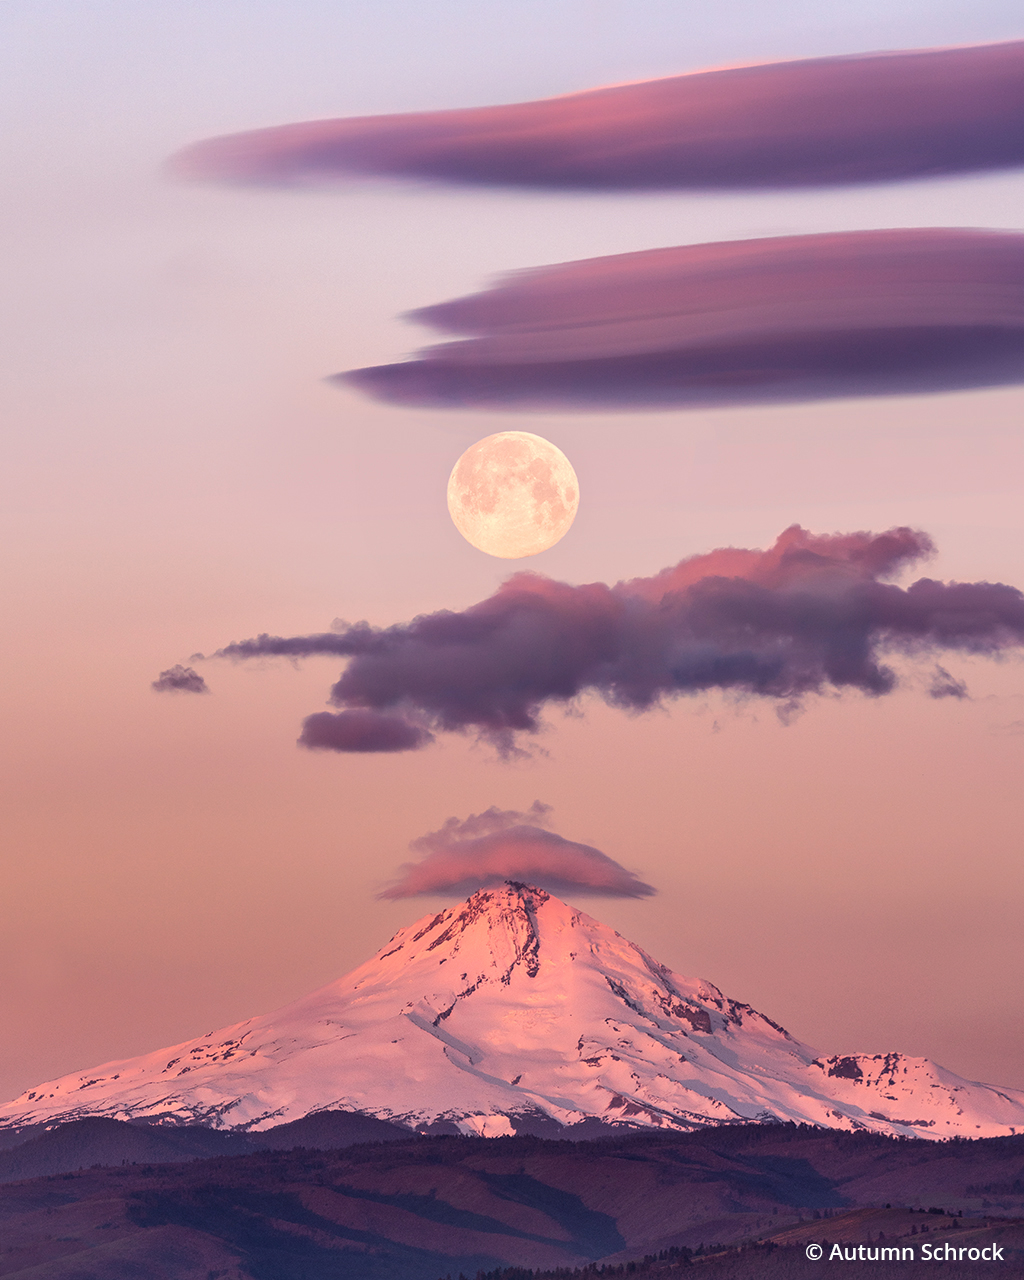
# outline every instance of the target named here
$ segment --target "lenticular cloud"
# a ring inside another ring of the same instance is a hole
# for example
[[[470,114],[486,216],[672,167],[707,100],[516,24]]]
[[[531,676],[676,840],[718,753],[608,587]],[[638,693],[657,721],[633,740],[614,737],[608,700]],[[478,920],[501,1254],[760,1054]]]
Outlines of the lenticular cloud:
[[[366,709],[354,709],[338,713],[322,712],[311,715],[304,720],[298,745],[314,750],[356,753],[386,753],[416,749],[432,741],[432,734],[401,716],[384,714]]]
[[[570,841],[548,830],[550,806],[537,802],[524,812],[493,808],[463,820],[449,818],[440,829],[410,843],[410,850],[424,854],[420,861],[403,865],[398,880],[378,896],[393,899],[430,894],[465,896],[481,887],[495,886],[507,880],[530,882],[558,894],[637,898],[654,894],[654,888],[594,847]]]
[[[1024,381],[1024,236],[1011,232],[926,228],[811,235],[692,245],[604,257],[515,273],[480,293],[420,310],[410,318],[465,338],[421,351],[414,360],[352,371],[338,379],[386,401],[420,406],[583,411],[805,400],[842,396],[930,392]]]
[[[390,175],[452,182],[569,189],[764,188],[887,181],[1024,164],[1024,41],[984,46],[835,57],[717,70],[611,87],[521,104],[300,123],[208,140],[179,153],[171,162],[174,172],[189,178],[277,183],[353,174]]]
[[[594,693],[612,706],[643,713],[677,696],[719,690],[774,700],[784,711],[806,695],[853,689],[876,696],[890,693],[898,683],[886,654],[930,657],[946,652],[992,655],[1024,646],[1024,594],[1007,584],[945,583],[923,577],[904,588],[887,580],[933,551],[928,535],[909,529],[815,536],[793,525],[766,551],[727,548],[684,560],[652,577],[575,586],[526,572],[512,576],[492,596],[460,612],[441,611],[384,629],[360,623],[326,633],[288,638],[266,635],[227,646],[216,655],[238,660],[276,655],[297,658],[319,655],[346,657],[349,663],[331,690],[330,702],[346,711],[365,710],[377,718],[408,720],[410,746],[423,745],[422,732],[475,732],[505,753],[516,751],[522,735],[537,732],[544,709]]]

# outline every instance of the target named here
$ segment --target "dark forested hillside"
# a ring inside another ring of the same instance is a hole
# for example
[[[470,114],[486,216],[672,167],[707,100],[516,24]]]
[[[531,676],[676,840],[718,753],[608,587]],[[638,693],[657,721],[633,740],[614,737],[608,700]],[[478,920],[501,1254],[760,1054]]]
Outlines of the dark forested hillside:
[[[337,1280],[433,1280],[486,1273],[494,1280],[524,1280],[523,1272],[566,1274],[597,1266],[640,1278],[697,1267],[706,1280],[823,1275],[804,1255],[807,1243],[914,1247],[952,1240],[965,1249],[1000,1242],[1008,1267],[1024,1273],[1023,1193],[1024,1137],[941,1143],[787,1126],[736,1126],[680,1135],[639,1134],[578,1143],[523,1137],[496,1139],[425,1137],[338,1149],[305,1147],[167,1164],[116,1164],[0,1186],[0,1276],[39,1280],[102,1280],[135,1276],[171,1280]],[[900,1273],[864,1258],[857,1275]],[[943,1261],[943,1276],[955,1276],[954,1261]]]

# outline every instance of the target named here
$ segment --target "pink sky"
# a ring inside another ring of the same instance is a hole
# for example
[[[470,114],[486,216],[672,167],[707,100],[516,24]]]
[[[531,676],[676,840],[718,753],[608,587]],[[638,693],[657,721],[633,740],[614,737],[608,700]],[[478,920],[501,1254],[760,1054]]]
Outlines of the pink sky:
[[[646,577],[717,547],[768,548],[794,522],[817,534],[911,526],[935,539],[930,577],[1024,585],[1024,392],[1020,388],[632,414],[457,411],[386,406],[324,380],[337,370],[388,364],[421,343],[402,313],[475,292],[512,269],[702,242],[894,227],[972,226],[1024,231],[1020,172],[794,194],[555,194],[371,183],[300,192],[172,185],[158,174],[162,159],[188,140],[291,120],[510,102],[729,62],[1013,38],[1020,17],[993,3],[971,18],[901,2],[808,22],[797,8],[741,26],[680,30],[674,6],[651,3],[643,31],[628,6],[602,2],[598,22],[531,11],[522,28],[451,5],[428,31],[396,0],[328,29],[269,2],[250,19],[187,3],[179,15],[113,6],[93,35],[55,0],[38,15],[16,3],[1,18],[18,72],[6,79],[14,126],[3,142],[9,191],[2,217],[9,294],[0,503],[5,610],[1,764],[4,810],[0,1092],[6,1097],[63,1072],[166,1045],[294,999],[356,965],[428,904],[376,898],[409,859],[408,842],[452,817],[550,803],[559,835],[602,852],[658,889],[655,897],[584,904],[678,972],[707,978],[825,1052],[896,1050],[929,1057],[970,1078],[1021,1086],[1021,856],[1024,671],[1018,658],[941,657],[972,697],[932,699],[912,662],[891,697],[813,696],[787,727],[767,705],[712,691],[639,717],[585,697],[580,718],[545,709],[540,754],[511,762],[455,733],[422,751],[357,755],[296,748],[301,719],[325,708],[341,660],[205,665],[213,696],[154,695],[157,672],[263,631],[286,636],[325,632],[336,618],[382,626],[489,598],[514,567],[478,553],[454,530],[444,500],[448,472],[467,445],[499,429],[528,429],[563,448],[580,478],[581,508],[570,534],[528,566],[571,585]]]

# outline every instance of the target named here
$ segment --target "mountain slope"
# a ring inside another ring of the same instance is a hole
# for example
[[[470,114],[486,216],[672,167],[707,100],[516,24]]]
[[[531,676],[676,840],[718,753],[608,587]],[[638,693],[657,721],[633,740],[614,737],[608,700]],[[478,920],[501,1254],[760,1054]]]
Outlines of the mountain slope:
[[[0,1152],[0,1184],[73,1171],[97,1165],[162,1164],[245,1154],[265,1150],[291,1150],[299,1147],[337,1150],[359,1144],[406,1140],[412,1135],[408,1129],[357,1113],[326,1111],[257,1132],[192,1125],[147,1124],[94,1115],[49,1127],[44,1125],[25,1131],[25,1141]]]
[[[55,1123],[88,1115],[257,1130],[328,1108],[356,1111],[433,1132],[456,1131],[490,1136],[576,1125],[572,1136],[582,1136],[597,1122],[684,1129],[740,1121],[788,1121],[927,1137],[986,1136],[1024,1132],[1024,1093],[964,1081],[925,1060],[892,1055],[821,1058],[751,1007],[727,999],[710,983],[677,976],[606,926],[536,888],[510,883],[402,929],[378,955],[344,978],[282,1009],[168,1049],[42,1084],[0,1110],[0,1128]]]

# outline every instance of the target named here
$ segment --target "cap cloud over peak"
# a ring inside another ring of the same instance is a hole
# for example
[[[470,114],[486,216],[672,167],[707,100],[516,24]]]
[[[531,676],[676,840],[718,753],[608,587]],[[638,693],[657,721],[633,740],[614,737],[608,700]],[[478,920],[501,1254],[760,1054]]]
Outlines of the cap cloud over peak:
[[[656,890],[598,849],[566,839],[547,829],[551,807],[538,801],[525,812],[492,808],[462,820],[451,816],[439,829],[410,842],[410,850],[424,855],[418,862],[404,864],[396,881],[380,893],[381,898],[396,899],[429,894],[463,897],[480,888],[496,886],[508,881],[524,882],[561,894],[635,898],[652,895]]]

